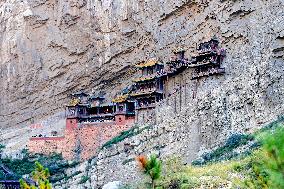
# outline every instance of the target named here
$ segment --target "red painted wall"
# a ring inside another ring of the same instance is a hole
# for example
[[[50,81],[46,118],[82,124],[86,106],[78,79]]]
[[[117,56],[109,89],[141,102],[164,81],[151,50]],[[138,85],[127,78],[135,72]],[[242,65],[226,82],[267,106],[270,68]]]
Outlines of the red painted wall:
[[[78,123],[76,119],[66,119],[65,137],[44,137],[30,138],[28,145],[28,148],[31,153],[36,153],[49,154],[53,152],[61,153],[65,159],[71,160],[78,156],[78,151],[80,152],[79,156],[81,160],[86,160],[94,156],[99,148],[105,143],[114,137],[118,135],[123,131],[130,129],[134,123],[134,117],[126,117],[121,114],[119,121],[111,122],[98,123],[82,124]]]
[[[66,121],[66,130],[72,130],[77,128],[78,124],[78,120],[74,118],[72,119],[67,118]]]

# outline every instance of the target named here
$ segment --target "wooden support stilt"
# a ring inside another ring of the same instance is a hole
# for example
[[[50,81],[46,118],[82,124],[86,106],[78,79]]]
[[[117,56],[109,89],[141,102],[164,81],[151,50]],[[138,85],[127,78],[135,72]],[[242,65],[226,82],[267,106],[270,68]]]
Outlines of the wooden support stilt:
[[[180,81],[180,82],[179,86],[180,84],[179,88],[180,100],[179,98],[180,104],[180,110],[181,112],[182,102],[182,79],[183,75],[182,74]]]
[[[174,112],[176,113],[177,112],[177,108],[176,101],[177,100],[176,97],[176,88],[175,77],[174,80],[174,91],[175,89],[174,95],[175,99],[174,97]]]
[[[196,79],[195,84],[195,85],[193,89],[193,99],[195,99],[197,95],[198,79],[197,81]]]
[[[185,93],[184,91],[185,98],[185,102],[184,103],[186,106],[187,97],[186,99],[187,95],[187,84],[185,80],[185,84],[184,87],[185,85],[184,89]]]

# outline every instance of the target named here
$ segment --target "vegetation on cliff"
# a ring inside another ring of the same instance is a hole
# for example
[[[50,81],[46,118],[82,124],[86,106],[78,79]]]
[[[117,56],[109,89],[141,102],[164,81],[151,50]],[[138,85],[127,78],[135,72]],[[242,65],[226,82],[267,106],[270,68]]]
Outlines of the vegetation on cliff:
[[[104,148],[108,148],[112,146],[114,144],[116,144],[122,141],[127,138],[129,138],[138,134],[145,130],[150,128],[150,126],[146,126],[141,128],[142,127],[134,126],[131,129],[121,132],[119,135],[113,138],[107,142],[101,147]]]
[[[75,161],[71,163],[63,159],[61,155],[55,153],[48,156],[40,154],[30,154],[27,150],[23,150],[22,153],[23,157],[18,159],[14,159],[6,157],[0,158],[0,166],[5,168],[10,173],[8,174],[4,174],[3,170],[0,169],[0,180],[19,180],[24,175],[28,175],[34,170],[34,166],[36,162],[38,162],[49,169],[50,173],[52,176],[50,179],[51,182],[55,182],[59,180],[61,180],[67,177],[66,173],[65,175],[65,169],[74,167],[79,163]]]
[[[178,189],[201,188],[252,188],[256,189],[261,188],[277,189],[284,188],[284,128],[283,124],[284,118],[280,117],[279,119],[256,132],[252,134],[232,134],[224,143],[224,145],[217,148],[209,153],[204,154],[190,165],[185,165],[182,161],[182,157],[173,157],[169,159],[160,161],[155,155],[148,158],[144,156],[139,156],[138,159],[145,176],[145,180],[141,181],[137,186],[129,186],[129,188],[142,189],[150,188],[163,189]],[[66,161],[58,154],[53,154],[46,156],[37,154],[33,155],[24,150],[22,159],[11,159],[2,157],[0,160],[0,165],[9,169],[13,174],[8,175],[9,177],[4,177],[0,169],[0,180],[8,179],[17,180],[24,175],[28,175],[33,170],[35,162],[39,162],[45,167],[49,168],[51,176],[49,181],[53,183],[57,181],[64,180],[68,182],[70,178],[79,174],[75,172],[71,175],[66,175],[66,169],[74,167],[76,162],[70,164]],[[109,143],[109,146],[124,139],[123,138],[131,137],[141,130],[135,128],[121,134],[118,138]],[[90,175],[81,177],[79,184],[83,184],[90,180]]]
[[[184,165],[181,160],[181,158],[175,157],[163,161],[163,168],[161,177],[156,183],[156,188],[161,189],[178,189],[201,188],[234,188],[271,189],[280,189],[284,188],[284,126],[278,122],[283,122],[283,117],[280,121],[274,122],[253,134],[249,135],[232,135],[224,145],[211,152],[204,155],[202,160],[194,161],[192,165]],[[132,187],[136,188],[146,188],[140,184]],[[245,148],[237,153],[239,147]]]
[[[48,179],[50,176],[50,174],[48,168],[44,168],[39,162],[35,162],[35,170],[31,173],[33,180],[36,183],[34,184],[29,185],[25,180],[21,179],[20,178],[20,183],[21,189],[52,189],[52,187]]]
[[[284,128],[281,126],[280,128],[267,133],[267,132],[261,134],[261,136],[258,136],[258,140],[261,146],[259,149],[252,151],[250,155],[236,157],[230,160],[225,160],[217,162],[209,162],[205,165],[198,166],[192,165],[184,166],[178,158],[174,158],[169,160],[164,163],[165,170],[162,178],[159,183],[162,188],[173,188],[177,189],[198,188],[241,188],[245,189],[249,188],[256,189],[280,189],[284,188]]]

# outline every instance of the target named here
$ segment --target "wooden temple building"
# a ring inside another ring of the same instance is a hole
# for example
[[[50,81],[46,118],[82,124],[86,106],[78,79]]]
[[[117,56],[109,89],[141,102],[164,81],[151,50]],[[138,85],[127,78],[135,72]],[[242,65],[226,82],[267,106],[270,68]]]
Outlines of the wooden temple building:
[[[200,43],[198,47],[197,48],[198,55],[197,56],[193,56],[188,67],[190,68],[194,68],[194,70],[192,74],[192,80],[200,78],[206,76],[208,76],[220,74],[224,74],[225,72],[225,68],[221,68],[221,64],[224,58],[226,53],[224,49],[219,47],[219,42],[217,38],[213,37],[212,39],[206,42]]]
[[[142,122],[146,123],[151,122],[156,122],[153,120],[154,116],[154,108],[156,107],[156,103],[160,101],[164,98],[164,84],[165,80],[164,79],[166,75],[164,69],[164,65],[156,59],[150,59],[149,61],[141,63],[136,65],[140,72],[140,76],[134,79],[133,89],[130,95],[135,102],[136,122]],[[141,120],[138,119],[141,118]]]
[[[66,109],[66,119],[75,119],[76,122],[84,124],[89,123],[93,123],[93,124],[97,123],[116,122],[121,123],[130,118],[132,118],[135,114],[135,108],[134,101],[131,101],[128,94],[119,95],[110,102],[107,102],[103,95],[89,95],[83,92],[79,92],[81,93],[76,93],[72,95],[72,99],[70,103]]]
[[[127,89],[120,94],[115,97],[112,101],[115,105],[115,111],[114,113],[116,124],[124,124],[128,121],[126,120],[131,120],[135,118],[135,103],[130,97],[130,91],[131,90]]]
[[[113,114],[115,110],[115,106],[111,103],[106,103],[104,100],[106,99],[102,96],[96,95],[90,95],[90,96],[85,93],[81,93],[80,95],[75,94],[72,95],[72,99],[66,110],[66,115],[67,119],[71,119],[75,118],[77,119],[79,123],[95,122],[99,122],[114,121],[114,117]],[[86,98],[85,101],[82,101],[83,98]]]
[[[189,60],[185,58],[185,50],[182,48],[178,48],[173,51],[174,55],[169,62],[165,63],[167,64],[166,70],[167,76],[171,76],[179,74],[186,69],[187,69],[188,61]]]

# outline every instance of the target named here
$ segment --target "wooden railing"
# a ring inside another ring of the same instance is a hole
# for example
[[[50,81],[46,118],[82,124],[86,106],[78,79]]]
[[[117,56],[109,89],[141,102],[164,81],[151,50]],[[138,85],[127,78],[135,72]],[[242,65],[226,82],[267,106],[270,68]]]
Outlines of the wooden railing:
[[[49,140],[53,140],[51,141],[58,140],[56,141],[61,140],[65,139],[63,138],[65,137],[46,137],[42,136],[44,137],[34,137],[30,138],[31,141],[42,140],[46,140],[44,141]]]
[[[5,181],[0,181],[0,186],[4,187],[4,189],[20,189],[20,185],[19,181],[11,180],[3,180]]]
[[[192,79],[196,79],[201,77],[213,75],[218,74],[224,74],[225,72],[225,68],[214,68],[216,69],[212,69],[204,72],[196,73],[192,73]]]

